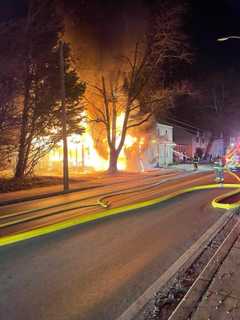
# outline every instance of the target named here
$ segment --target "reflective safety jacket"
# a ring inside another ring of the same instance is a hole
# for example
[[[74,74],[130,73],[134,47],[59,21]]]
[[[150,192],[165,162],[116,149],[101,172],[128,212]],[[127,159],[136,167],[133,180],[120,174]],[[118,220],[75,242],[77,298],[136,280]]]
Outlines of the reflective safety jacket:
[[[214,162],[214,168],[215,170],[219,170],[220,171],[224,169],[224,165],[223,161],[219,160],[218,160]]]

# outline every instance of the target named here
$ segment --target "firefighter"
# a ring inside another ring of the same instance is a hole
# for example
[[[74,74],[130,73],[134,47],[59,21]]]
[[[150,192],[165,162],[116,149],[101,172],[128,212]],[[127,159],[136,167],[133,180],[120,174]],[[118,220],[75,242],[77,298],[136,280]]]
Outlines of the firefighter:
[[[215,161],[214,163],[215,175],[216,173],[215,181],[218,182],[224,182],[224,168],[225,164],[224,159],[219,156],[218,156]]]
[[[199,158],[197,154],[194,154],[193,161],[193,166],[195,171],[199,169],[198,168]]]

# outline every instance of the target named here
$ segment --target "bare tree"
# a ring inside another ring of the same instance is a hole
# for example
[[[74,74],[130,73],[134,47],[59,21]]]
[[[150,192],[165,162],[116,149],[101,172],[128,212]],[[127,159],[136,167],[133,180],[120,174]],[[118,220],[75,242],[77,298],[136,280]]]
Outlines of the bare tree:
[[[19,36],[22,40],[19,44],[18,50],[19,48],[23,62],[22,79],[21,78],[23,89],[23,106],[21,124],[18,155],[15,177],[17,178],[21,178],[26,174],[26,170],[35,129],[35,124],[38,117],[37,113],[33,105],[37,99],[34,90],[38,91],[40,87],[35,78],[39,71],[36,61],[40,59],[41,61],[41,54],[38,50],[45,50],[41,46],[46,47],[41,41],[44,37],[48,37],[48,32],[52,33],[51,36],[56,33],[59,27],[55,22],[54,16],[47,29],[44,25],[46,22],[46,18],[50,18],[49,13],[46,14],[46,7],[51,3],[47,0],[41,2],[38,0],[30,0],[28,4],[28,10],[27,15],[23,22],[19,21]],[[42,59],[43,66],[48,63]],[[51,5],[50,11],[53,10]],[[42,80],[44,84],[44,79],[42,79]]]
[[[109,166],[108,171],[112,173],[117,172],[117,163],[119,155],[124,145],[127,133],[132,128],[140,126],[149,120],[157,110],[172,104],[176,87],[168,87],[159,82],[160,78],[155,76],[157,72],[161,73],[167,63],[174,63],[178,61],[190,62],[190,55],[186,37],[182,29],[182,20],[183,6],[168,6],[166,0],[159,9],[158,15],[154,17],[154,21],[146,40],[140,44],[136,44],[132,57],[126,56],[121,57],[121,65],[118,64],[117,70],[125,70],[124,72],[118,71],[111,71],[102,75],[98,85],[92,86],[94,99],[88,99],[90,119],[98,124],[101,129],[105,134],[109,151]],[[120,115],[122,119],[120,126],[117,123]]]

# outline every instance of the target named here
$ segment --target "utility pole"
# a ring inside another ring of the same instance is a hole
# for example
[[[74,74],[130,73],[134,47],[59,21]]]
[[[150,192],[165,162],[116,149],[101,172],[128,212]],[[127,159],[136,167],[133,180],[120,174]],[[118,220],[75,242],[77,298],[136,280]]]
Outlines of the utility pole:
[[[65,90],[65,66],[63,48],[64,43],[60,38],[59,46],[60,56],[60,70],[61,90],[61,108],[62,130],[63,150],[63,183],[64,191],[68,191],[69,189],[69,181],[68,162],[68,154],[67,133],[67,118],[65,104],[66,93]]]

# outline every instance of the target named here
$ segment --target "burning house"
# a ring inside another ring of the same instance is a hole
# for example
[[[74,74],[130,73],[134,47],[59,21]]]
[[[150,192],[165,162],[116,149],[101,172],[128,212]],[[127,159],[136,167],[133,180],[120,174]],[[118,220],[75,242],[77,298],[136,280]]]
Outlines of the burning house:
[[[168,165],[173,163],[173,150],[175,146],[173,139],[173,127],[168,125],[157,123],[155,127],[152,130],[149,137],[149,142],[144,151],[142,156],[144,169],[148,169],[160,167],[167,167]]]
[[[157,123],[152,129],[146,132],[142,131],[138,132],[138,135],[131,134],[127,134],[124,146],[120,154],[118,162],[118,170],[135,171],[142,171],[160,167],[165,167],[173,162],[173,149],[175,145],[173,141],[173,127],[166,125]],[[78,174],[97,171],[104,171],[108,169],[109,160],[108,159],[108,154],[104,157],[98,150],[97,143],[93,138],[90,127],[86,126],[85,134],[79,135],[74,134],[68,138],[68,145],[69,167],[71,174]],[[62,143],[60,142],[57,146],[50,151],[46,156],[39,161],[36,171],[41,173],[50,174],[56,173],[61,174],[63,157],[63,152]],[[121,126],[121,117],[119,117],[118,126]]]

